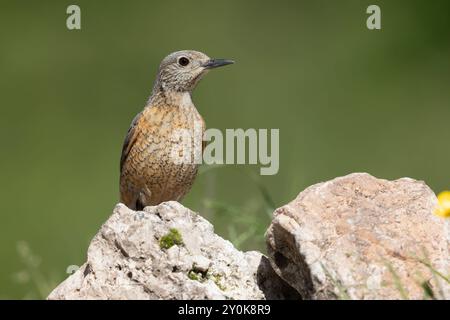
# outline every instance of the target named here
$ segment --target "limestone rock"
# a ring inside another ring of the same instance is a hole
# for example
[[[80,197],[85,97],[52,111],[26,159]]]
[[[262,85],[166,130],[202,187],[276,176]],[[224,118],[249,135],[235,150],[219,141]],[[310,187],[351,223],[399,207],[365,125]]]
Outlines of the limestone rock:
[[[312,186],[301,192],[295,200],[275,211],[273,221],[266,234],[269,256],[272,265],[277,273],[306,299],[332,299],[336,298],[359,299],[422,299],[430,289],[436,298],[449,298],[449,286],[432,269],[437,270],[448,277],[449,271],[449,259],[448,222],[432,214],[437,202],[433,192],[425,183],[407,178],[391,181],[377,179],[367,174],[357,173]]]
[[[243,252],[236,250],[230,242],[223,239],[214,233],[213,226],[205,219],[176,202],[167,202],[158,206],[148,207],[141,211],[134,212],[121,204],[117,205],[112,215],[102,227],[89,246],[86,263],[77,271],[62,283],[49,295],[48,299],[231,299],[298,298],[298,294],[277,276],[264,256],[257,252]]]

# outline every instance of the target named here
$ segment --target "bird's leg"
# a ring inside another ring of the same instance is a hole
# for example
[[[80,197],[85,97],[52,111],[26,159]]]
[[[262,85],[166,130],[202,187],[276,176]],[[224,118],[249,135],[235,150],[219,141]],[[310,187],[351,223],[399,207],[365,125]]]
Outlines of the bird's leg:
[[[151,197],[152,193],[150,189],[146,186],[140,192],[138,197],[136,201],[136,210],[143,210],[146,206],[150,205],[151,201]]]

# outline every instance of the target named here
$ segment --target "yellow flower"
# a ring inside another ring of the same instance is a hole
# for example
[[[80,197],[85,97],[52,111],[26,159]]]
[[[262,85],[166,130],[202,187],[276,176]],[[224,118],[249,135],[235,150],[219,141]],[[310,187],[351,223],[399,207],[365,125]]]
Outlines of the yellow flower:
[[[448,218],[450,217],[450,191],[442,191],[438,196],[438,205],[435,211],[435,214],[441,217]]]

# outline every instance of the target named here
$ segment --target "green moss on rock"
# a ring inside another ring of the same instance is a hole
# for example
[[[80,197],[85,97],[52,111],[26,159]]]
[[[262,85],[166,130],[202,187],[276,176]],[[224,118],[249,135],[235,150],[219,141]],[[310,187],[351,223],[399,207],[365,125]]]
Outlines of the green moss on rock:
[[[163,249],[168,249],[175,245],[183,245],[183,240],[181,234],[177,229],[173,228],[171,228],[168,233],[159,240],[160,247]]]
[[[214,274],[212,275],[208,274],[207,277],[213,281],[220,290],[224,291],[226,290],[226,286],[222,284],[222,275],[218,274]]]
[[[192,280],[201,282],[202,283],[208,280],[212,280],[220,290],[224,291],[226,290],[226,286],[222,284],[222,275],[218,274],[213,274],[204,272],[196,271],[193,267],[188,273],[188,278]]]
[[[192,280],[202,282],[204,281],[203,276],[201,273],[198,273],[193,270],[190,270],[188,273],[188,278]]]

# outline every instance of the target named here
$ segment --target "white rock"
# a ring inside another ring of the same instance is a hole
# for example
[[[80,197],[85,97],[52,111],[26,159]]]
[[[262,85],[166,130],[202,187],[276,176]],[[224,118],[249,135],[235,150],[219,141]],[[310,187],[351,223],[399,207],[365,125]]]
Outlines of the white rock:
[[[296,292],[288,286],[274,273],[265,257],[259,253],[253,252],[246,253],[236,250],[231,243],[216,235],[211,224],[200,216],[176,202],[167,202],[158,206],[148,207],[143,211],[139,212],[132,211],[122,204],[117,205],[113,213],[89,245],[87,261],[81,268],[62,283],[49,295],[48,299],[233,299],[298,298]],[[183,243],[169,248],[161,248],[159,240],[175,228],[181,234]],[[195,276],[199,280],[191,280]]]
[[[425,259],[437,270],[445,275],[449,275],[449,248],[445,221],[433,214],[437,201],[433,191],[422,182],[406,178],[390,181],[375,178],[367,174],[353,174],[312,186],[301,192],[295,200],[275,211],[273,221],[266,234],[269,257],[274,270],[306,299],[348,298],[353,299],[396,299],[401,298],[420,299],[424,298],[423,282],[428,281],[437,298],[449,297],[449,285],[437,276],[420,260]]]

